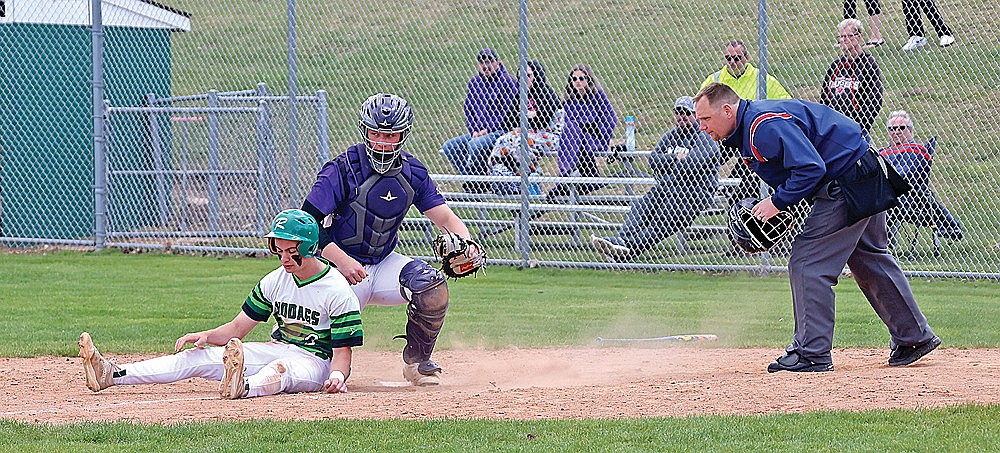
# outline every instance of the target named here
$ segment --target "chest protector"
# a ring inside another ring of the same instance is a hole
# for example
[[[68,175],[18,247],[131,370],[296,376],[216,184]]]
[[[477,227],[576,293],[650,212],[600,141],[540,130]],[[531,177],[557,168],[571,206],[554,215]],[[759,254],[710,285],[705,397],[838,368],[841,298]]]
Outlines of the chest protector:
[[[364,256],[381,258],[394,248],[398,241],[397,231],[415,198],[415,192],[409,180],[410,172],[409,164],[403,159],[402,165],[383,174],[373,173],[357,187],[354,198],[349,201],[348,210],[354,215],[345,217],[353,218],[353,235],[341,238],[341,244]]]

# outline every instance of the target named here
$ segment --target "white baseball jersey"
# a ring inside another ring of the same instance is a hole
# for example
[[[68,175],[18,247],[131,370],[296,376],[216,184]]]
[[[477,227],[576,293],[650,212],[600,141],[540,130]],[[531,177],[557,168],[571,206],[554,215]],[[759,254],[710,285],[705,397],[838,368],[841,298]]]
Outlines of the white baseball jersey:
[[[322,272],[307,280],[301,280],[281,268],[275,269],[263,278],[248,296],[242,307],[244,313],[252,319],[263,322],[273,315],[276,321],[271,337],[276,341],[295,345],[314,354],[323,359],[330,359],[334,348],[362,345],[363,337],[359,301],[343,276],[328,264]]]

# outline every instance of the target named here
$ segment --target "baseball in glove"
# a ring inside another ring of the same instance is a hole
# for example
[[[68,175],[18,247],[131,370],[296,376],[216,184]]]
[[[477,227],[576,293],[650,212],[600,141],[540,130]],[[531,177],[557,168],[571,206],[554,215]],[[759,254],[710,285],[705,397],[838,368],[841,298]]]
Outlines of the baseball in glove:
[[[447,232],[436,237],[433,243],[433,247],[436,254],[442,258],[442,272],[452,278],[459,278],[478,273],[479,269],[486,267],[486,255],[483,246],[471,239],[464,238],[454,233]]]

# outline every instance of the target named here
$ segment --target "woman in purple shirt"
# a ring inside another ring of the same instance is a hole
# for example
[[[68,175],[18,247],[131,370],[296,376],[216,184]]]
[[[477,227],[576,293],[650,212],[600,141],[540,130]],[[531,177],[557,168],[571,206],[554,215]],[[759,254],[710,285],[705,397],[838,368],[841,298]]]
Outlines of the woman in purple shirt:
[[[564,95],[565,124],[560,141],[558,157],[559,176],[572,176],[595,177],[600,176],[595,157],[595,152],[608,150],[611,137],[617,121],[616,114],[607,96],[596,79],[590,66],[585,64],[576,64],[570,71]],[[563,195],[569,191],[567,186],[559,183],[549,194],[550,197]],[[579,185],[578,189],[580,193],[586,193],[596,189],[599,185]]]

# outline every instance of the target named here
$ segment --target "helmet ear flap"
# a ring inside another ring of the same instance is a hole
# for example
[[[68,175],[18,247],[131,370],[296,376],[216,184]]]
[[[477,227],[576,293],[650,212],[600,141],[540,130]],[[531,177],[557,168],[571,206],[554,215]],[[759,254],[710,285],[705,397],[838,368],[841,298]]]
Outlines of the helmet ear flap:
[[[275,255],[280,255],[280,251],[276,244],[275,238],[273,237],[269,237],[268,236],[267,241],[268,248],[271,253]]]
[[[318,250],[318,243],[314,242],[308,243],[303,241],[299,243],[298,250],[299,254],[304,257],[313,257],[319,255]]]

